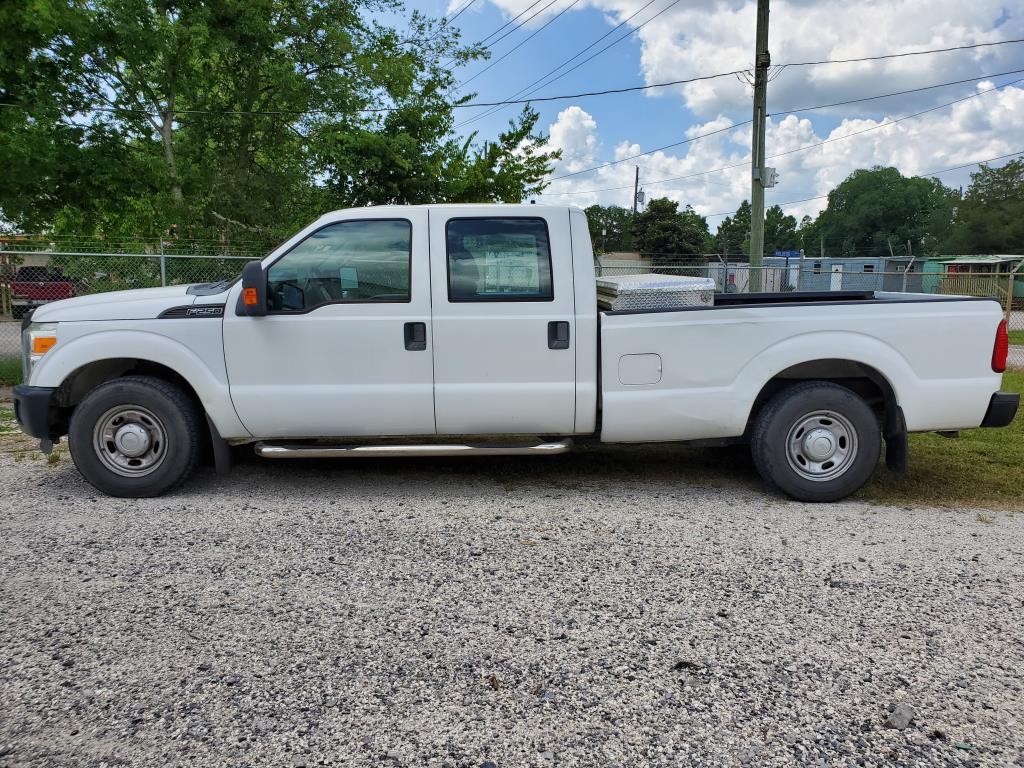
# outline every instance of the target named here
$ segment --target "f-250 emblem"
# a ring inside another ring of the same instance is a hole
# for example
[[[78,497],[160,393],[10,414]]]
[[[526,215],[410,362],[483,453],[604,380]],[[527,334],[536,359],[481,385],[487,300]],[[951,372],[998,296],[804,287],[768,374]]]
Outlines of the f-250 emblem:
[[[208,306],[197,306],[189,307],[186,312],[186,317],[219,317],[223,315],[223,305],[212,305]]]

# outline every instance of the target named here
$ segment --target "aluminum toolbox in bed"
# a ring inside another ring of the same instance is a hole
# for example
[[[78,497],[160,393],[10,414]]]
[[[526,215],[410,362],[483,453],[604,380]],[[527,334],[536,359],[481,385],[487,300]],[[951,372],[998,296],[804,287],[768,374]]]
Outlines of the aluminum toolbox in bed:
[[[598,305],[601,310],[666,310],[688,307],[714,305],[715,280],[705,277],[694,277],[658,274],[637,274],[633,275],[605,276],[597,278],[597,291]]]

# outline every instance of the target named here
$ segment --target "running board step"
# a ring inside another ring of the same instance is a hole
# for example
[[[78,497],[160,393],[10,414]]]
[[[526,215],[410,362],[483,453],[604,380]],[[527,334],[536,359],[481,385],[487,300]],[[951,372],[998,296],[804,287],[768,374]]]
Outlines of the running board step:
[[[533,444],[439,444],[331,445],[312,445],[255,443],[254,450],[258,456],[275,459],[304,458],[366,458],[436,456],[440,457],[473,455],[481,456],[554,455],[566,453],[572,449],[572,440]]]

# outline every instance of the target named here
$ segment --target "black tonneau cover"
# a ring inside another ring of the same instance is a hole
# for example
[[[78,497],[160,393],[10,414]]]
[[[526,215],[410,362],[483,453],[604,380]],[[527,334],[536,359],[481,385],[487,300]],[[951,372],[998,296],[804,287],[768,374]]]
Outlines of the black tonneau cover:
[[[761,305],[783,303],[842,302],[871,300],[876,298],[874,291],[792,291],[790,292],[732,293],[716,293],[714,297],[715,305],[732,306],[754,304]]]
[[[792,291],[788,292],[738,293],[715,293],[713,306],[690,306],[666,309],[614,310],[599,312],[608,316],[675,312],[710,311],[718,309],[784,306],[827,305],[831,306],[867,303],[910,303],[964,301],[998,301],[993,298],[958,296],[911,294],[868,291]]]

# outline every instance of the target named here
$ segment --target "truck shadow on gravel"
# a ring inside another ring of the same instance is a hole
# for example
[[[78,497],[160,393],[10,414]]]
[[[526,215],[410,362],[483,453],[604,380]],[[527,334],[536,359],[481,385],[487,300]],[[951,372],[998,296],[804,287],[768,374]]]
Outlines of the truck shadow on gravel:
[[[585,491],[616,487],[645,487],[653,485],[680,485],[698,487],[728,486],[768,491],[755,469],[746,446],[695,449],[671,444],[620,446],[585,445],[568,454],[549,457],[492,457],[353,459],[268,460],[257,457],[244,447],[236,450],[234,469],[226,478],[214,479],[212,473],[201,473],[214,483],[231,484],[234,476],[258,473],[269,489],[277,484],[286,487],[305,484],[312,480],[357,481],[362,477],[392,477],[396,480],[420,482],[432,480],[471,483],[498,483],[508,492],[540,487]]]

